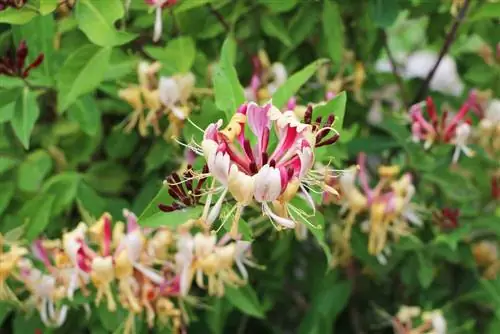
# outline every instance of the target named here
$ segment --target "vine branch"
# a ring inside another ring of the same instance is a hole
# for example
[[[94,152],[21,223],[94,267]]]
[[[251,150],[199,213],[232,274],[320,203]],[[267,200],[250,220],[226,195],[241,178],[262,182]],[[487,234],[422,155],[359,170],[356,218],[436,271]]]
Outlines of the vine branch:
[[[392,52],[390,49],[388,42],[386,30],[381,30],[383,45],[384,48],[388,56],[390,64],[391,64],[391,70],[398,86],[401,93],[401,97],[404,105],[407,109],[409,106],[406,91],[403,80],[402,79],[397,70],[397,64]]]
[[[437,60],[430,72],[428,74],[421,86],[413,101],[413,104],[417,103],[424,98],[427,91],[430,83],[441,61],[448,51],[456,37],[456,34],[460,25],[463,21],[465,17],[470,2],[469,0],[465,0],[462,7],[455,20],[450,30],[447,35],[444,43],[441,49]]]
[[[224,28],[228,34],[231,30],[231,28],[229,24],[221,13],[210,4],[205,5],[209,11],[210,11],[212,15],[214,15]],[[243,51],[249,59],[252,59],[252,56],[248,49],[247,49],[245,44],[239,39],[235,36],[235,40],[238,45]]]

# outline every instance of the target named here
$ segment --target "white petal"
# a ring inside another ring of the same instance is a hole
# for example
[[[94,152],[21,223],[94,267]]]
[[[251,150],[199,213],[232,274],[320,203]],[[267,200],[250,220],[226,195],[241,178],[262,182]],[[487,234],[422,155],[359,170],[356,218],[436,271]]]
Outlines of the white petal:
[[[272,220],[285,228],[289,228],[290,229],[295,228],[296,224],[295,222],[289,219],[281,217],[272,212],[272,210],[271,210],[266,202],[265,201],[262,205],[262,209],[265,214],[269,216]]]
[[[157,7],[156,10],[156,16],[155,20],[154,29],[153,41],[156,42],[160,40],[162,33],[163,28],[162,17],[162,11],[161,7]]]
[[[216,203],[212,208],[207,218],[207,219],[206,223],[210,226],[215,220],[219,215],[224,199],[228,190],[226,188]]]
[[[268,165],[264,165],[260,170],[254,177],[255,183],[255,199],[260,202],[271,201],[277,199],[281,191],[281,181],[280,174],[279,170]]]
[[[171,106],[178,102],[180,98],[181,93],[176,81],[170,77],[161,77],[159,82],[159,86],[158,88],[160,101],[166,106]]]

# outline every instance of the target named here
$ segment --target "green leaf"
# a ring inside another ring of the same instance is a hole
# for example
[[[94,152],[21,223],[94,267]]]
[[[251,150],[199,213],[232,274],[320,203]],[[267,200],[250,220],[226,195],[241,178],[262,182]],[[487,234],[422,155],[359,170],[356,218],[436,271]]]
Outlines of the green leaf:
[[[46,15],[55,11],[58,5],[59,1],[60,0],[40,0],[39,9],[41,15]]]
[[[169,205],[173,202],[173,198],[169,195],[167,186],[162,186],[158,193],[145,209],[139,217],[139,221],[142,221],[147,219],[155,214],[159,213],[163,213],[158,207],[159,204],[165,204]]]
[[[204,207],[198,206],[196,207],[191,207],[171,212],[159,212],[155,213],[148,217],[143,219],[139,217],[139,225],[147,227],[160,227],[164,226],[167,227],[174,228],[185,223],[190,219],[195,219],[200,217]]]
[[[28,192],[36,192],[40,188],[45,177],[50,173],[53,164],[51,156],[43,150],[39,149],[29,154],[26,158],[21,164],[19,168],[17,177],[18,181],[18,186],[20,190]]]
[[[400,11],[399,4],[399,0],[374,0],[370,2],[370,8],[375,25],[381,28],[387,28],[391,26],[396,19]]]
[[[174,13],[176,14],[180,13],[196,8],[212,3],[215,0],[197,0],[195,1],[184,1],[177,3],[179,4],[174,7]]]
[[[324,0],[323,13],[322,19],[323,25],[323,30],[326,40],[328,53],[333,62],[334,66],[339,66],[342,61],[343,57],[344,45],[344,28],[339,8],[337,4],[332,2],[328,0]]]
[[[331,272],[325,277],[321,283],[321,287],[317,292],[313,298],[309,309],[302,321],[299,328],[298,333],[303,334],[313,333],[313,329],[318,327],[323,328],[317,333],[332,333],[332,328],[326,329],[332,326],[338,316],[347,305],[352,291],[352,284],[348,281],[339,281],[335,272]]]
[[[29,220],[26,226],[25,238],[29,241],[31,241],[38,237],[41,232],[43,232],[50,222],[52,207],[55,200],[55,196],[51,195],[46,196],[40,195],[26,205],[30,205],[28,212],[33,213],[29,215]]]
[[[298,5],[298,0],[277,1],[275,0],[258,0],[258,4],[259,3],[266,6],[270,9],[271,12],[276,13],[286,12],[291,10]],[[302,6],[305,3],[301,3]]]
[[[8,206],[13,197],[15,190],[15,183],[12,181],[3,181],[5,182],[0,182],[0,189],[3,189],[0,193],[0,215],[2,215],[5,210]]]
[[[298,224],[304,224],[314,237],[320,247],[323,251],[326,257],[327,263],[331,263],[332,259],[332,255],[330,247],[326,242],[325,231],[325,221],[323,216],[320,212],[316,211],[311,217],[301,216],[292,208],[290,212],[292,218],[293,216]],[[312,214],[313,210],[309,206],[303,198],[295,197],[290,203],[294,207],[300,211]]]
[[[3,90],[0,90],[0,107],[3,107],[11,104],[16,101],[18,97],[21,93],[22,92],[22,88],[18,87],[16,88],[7,89]]]
[[[69,55],[59,72],[57,79],[57,86],[59,91],[58,110],[61,114],[82,95],[89,93],[95,89],[103,79],[106,69],[108,65],[111,53],[111,48],[102,48],[91,45],[84,45]]]
[[[164,67],[171,73],[183,73],[188,72],[191,68],[193,66],[196,54],[196,46],[194,40],[190,37],[179,37],[169,41],[165,48],[153,47],[145,47],[145,51],[153,58],[161,62]]]
[[[345,91],[343,91],[325,104],[318,106],[313,109],[313,118],[320,116],[324,118],[331,114],[335,114],[335,120],[333,126],[340,134],[343,124],[346,108],[347,97]]]
[[[227,318],[230,313],[234,307],[224,299],[215,297],[208,312],[207,311],[205,320],[212,334],[224,334],[224,328],[227,322]]]
[[[262,28],[266,34],[266,35],[277,38],[279,40],[287,47],[291,47],[293,43],[284,24],[276,17],[266,15],[261,17],[261,21],[260,21]]]
[[[124,308],[119,308],[113,312],[109,311],[106,303],[101,303],[96,309],[99,316],[101,326],[99,327],[104,327],[107,331],[107,333],[111,332],[112,333],[119,329],[122,329],[126,322],[126,317],[127,315]],[[91,331],[94,332],[94,330]]]
[[[28,46],[29,50],[26,62],[28,64],[32,62],[42,53],[44,54],[44,59],[39,68],[30,73],[30,81],[32,75],[36,75],[40,74],[44,76],[45,81],[52,86],[55,72],[54,67],[55,60],[54,53],[54,40],[56,32],[56,21],[52,15],[47,15],[45,16],[38,16],[28,23],[17,27],[13,27],[13,34],[14,40],[17,45],[23,40],[25,40]]]
[[[79,0],[76,5],[76,18],[78,22],[78,26],[82,30],[92,43],[104,47],[108,47],[122,45],[129,42],[134,39],[138,35],[122,31],[117,31],[113,24],[125,15],[123,3],[119,0]]]
[[[127,169],[123,165],[115,163],[111,161],[104,161],[93,164],[85,174],[85,181],[95,189],[102,193],[115,194],[119,194],[123,190],[130,178]]]
[[[0,326],[2,325],[4,321],[14,308],[14,306],[5,302],[0,302]]]
[[[55,195],[55,200],[53,206],[53,212],[55,216],[60,213],[64,210],[70,207],[75,199],[81,179],[82,178],[80,174],[75,172],[64,172],[50,178],[44,185],[42,189],[43,194],[48,195]]]
[[[291,97],[295,95],[300,88],[315,74],[319,67],[329,61],[326,59],[320,59],[313,62],[298,72],[294,74],[281,86],[277,90],[272,97],[272,101],[275,106],[279,108],[283,107],[288,101]]]
[[[45,327],[39,315],[34,313],[26,314],[26,312],[16,312],[12,324],[13,329],[12,334],[18,334],[35,333],[39,329],[43,328],[43,334],[52,334],[53,330]]]
[[[4,156],[0,156],[0,175],[6,172],[19,163],[19,160],[12,158]]]
[[[230,303],[240,310],[246,314],[256,318],[262,319],[266,318],[262,310],[263,308],[255,292],[250,285],[247,285],[242,287],[237,288],[229,286],[225,286],[225,293],[224,295]]]
[[[95,136],[97,132],[100,127],[101,119],[101,113],[92,95],[85,95],[78,99],[74,104],[69,107],[68,112],[68,118],[73,121],[78,123],[81,129],[85,133],[90,136]]]
[[[114,159],[125,158],[133,154],[139,142],[139,137],[137,133],[133,132],[129,133],[125,133],[122,129],[115,129],[107,138],[105,144],[105,150],[108,156]]]
[[[478,10],[471,14],[466,20],[471,22],[480,20],[491,19],[500,17],[500,3],[496,2],[485,2],[480,6]]]
[[[435,184],[444,192],[446,196],[453,200],[457,201],[461,203],[465,203],[474,200],[479,194],[478,189],[473,186],[470,181],[465,178],[461,175],[457,173],[452,173],[443,168],[444,169],[437,170],[433,173],[427,173],[422,176],[424,180],[431,182]]]
[[[236,46],[233,38],[228,37],[225,41],[222,48],[220,60],[216,67],[213,79],[215,94],[216,107],[225,112],[227,119],[230,119],[237,109],[245,100],[244,91],[238,79],[236,70],[233,64],[234,60],[232,53]]]
[[[419,265],[418,276],[420,283],[423,288],[428,288],[432,282],[434,277],[434,271],[433,267],[432,260],[430,259],[422,253],[417,253],[417,254]]]
[[[288,27],[289,35],[291,36],[294,46],[296,46],[303,42],[307,37],[311,35],[319,19],[319,10],[315,7],[308,6],[304,4],[301,4],[300,8],[293,18],[291,19]],[[295,49],[293,47],[286,50],[286,54],[291,54],[289,53]]]
[[[0,12],[0,23],[4,23],[16,25],[21,25],[27,23],[37,16],[37,12],[32,9],[29,9],[27,6],[20,9],[8,8]]]
[[[108,67],[104,77],[104,81],[112,81],[122,79],[131,73],[135,72],[137,68],[138,64],[138,59],[129,55],[120,49],[114,48],[111,55],[109,67]]]
[[[14,114],[11,120],[11,124],[14,132],[26,149],[28,149],[30,137],[36,122],[40,114],[40,111],[37,102],[35,93],[31,91],[26,86],[16,101]]]
[[[106,211],[105,201],[93,188],[89,186],[86,182],[82,181],[79,185],[77,192],[77,200],[79,205],[82,206],[79,208],[85,212],[82,214],[82,218],[84,218],[86,222],[92,221],[94,219],[98,218],[102,213]]]

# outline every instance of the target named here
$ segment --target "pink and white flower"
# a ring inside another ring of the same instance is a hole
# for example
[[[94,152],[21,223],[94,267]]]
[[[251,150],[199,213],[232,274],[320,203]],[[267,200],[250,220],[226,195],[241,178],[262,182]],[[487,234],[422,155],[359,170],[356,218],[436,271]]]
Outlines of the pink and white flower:
[[[452,161],[453,163],[457,163],[461,152],[470,157],[475,153],[467,147],[467,142],[471,134],[470,121],[464,118],[471,109],[480,115],[481,112],[476,100],[476,93],[471,93],[466,101],[455,115],[450,117],[449,112],[445,109],[439,117],[432,98],[428,97],[426,101],[413,105],[410,110],[412,137],[412,141],[417,142],[424,141],[424,148],[428,149],[435,143],[450,143],[456,146]],[[423,110],[424,105],[427,114],[429,118],[424,117]]]
[[[236,211],[233,222],[232,235],[237,236],[236,227],[243,208],[253,202],[259,203],[263,213],[269,217],[272,222],[283,228],[295,228],[297,219],[293,214],[302,215],[289,204],[300,188],[310,204],[314,205],[307,190],[314,186],[324,187],[324,175],[312,170],[315,161],[314,154],[315,147],[333,144],[338,138],[338,133],[331,127],[334,120],[333,115],[329,116],[325,123],[321,125],[321,118],[312,124],[312,107],[308,108],[302,123],[292,110],[282,112],[270,103],[260,106],[252,102],[241,106],[224,129],[222,129],[222,120],[209,125],[204,132],[204,138],[201,145],[210,173],[213,177],[214,187],[207,200],[203,218],[210,226],[218,216],[226,196],[229,192],[238,203],[232,208]],[[209,211],[213,195],[220,193],[219,198]],[[281,212],[271,209],[271,204]]]

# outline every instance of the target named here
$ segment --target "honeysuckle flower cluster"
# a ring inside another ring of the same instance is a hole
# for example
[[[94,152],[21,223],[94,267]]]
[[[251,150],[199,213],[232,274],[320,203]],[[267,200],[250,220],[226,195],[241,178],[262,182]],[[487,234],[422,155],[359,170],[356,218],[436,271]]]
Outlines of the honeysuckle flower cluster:
[[[367,219],[361,222],[361,229],[369,234],[368,249],[369,253],[377,256],[378,260],[383,264],[387,262],[386,256],[390,254],[390,250],[386,245],[389,233],[397,240],[402,235],[410,233],[410,224],[421,226],[422,222],[416,211],[416,207],[412,200],[415,193],[415,187],[412,182],[412,177],[408,172],[397,178],[401,169],[397,166],[379,166],[378,170],[379,180],[375,187],[370,187],[366,165],[366,157],[363,153],[358,156],[358,165],[352,167],[341,175],[338,181],[340,192],[341,215],[347,214],[344,219],[345,225],[343,232],[343,240],[350,240],[352,227],[361,215],[366,215]]]
[[[37,239],[30,248],[2,241],[0,273],[0,300],[14,302],[26,309],[35,308],[46,326],[58,327],[64,323],[76,294],[81,294],[89,300],[84,309],[90,312],[90,304],[105,304],[110,313],[122,308],[129,313],[124,329],[124,333],[131,333],[134,327],[134,319],[142,316],[151,329],[156,324],[169,327],[175,333],[182,332],[189,320],[184,305],[196,301],[190,293],[193,284],[215,296],[223,296],[225,285],[241,286],[247,283],[248,273],[245,266],[250,264],[250,243],[243,241],[231,242],[227,236],[219,239],[194,221],[188,221],[175,229],[165,227],[154,229],[143,229],[137,223],[137,216],[124,209],[125,222],[112,223],[112,218],[107,212],[90,226],[82,222],[76,228],[63,234],[62,238],[54,240]],[[9,286],[15,286],[20,296],[29,296],[20,300]]]
[[[147,5],[155,9],[155,18],[153,38],[153,42],[158,42],[162,36],[163,30],[163,20],[162,15],[164,9],[174,6],[177,2],[177,0],[144,0]]]
[[[412,140],[417,143],[423,141],[424,143],[424,149],[428,149],[435,143],[449,143],[455,145],[455,149],[452,160],[453,163],[457,163],[461,153],[469,157],[475,154],[467,145],[472,132],[470,119],[466,119],[467,113],[471,110],[481,115],[481,109],[476,100],[476,95],[473,91],[457,113],[453,115],[446,109],[439,115],[436,107],[431,97],[429,97],[423,102],[413,105],[410,109],[409,115],[411,119]],[[424,108],[426,117],[424,116]]]
[[[200,220],[210,227],[219,216],[223,205],[230,194],[235,203],[224,219],[223,223],[233,216],[230,235],[234,238],[238,237],[238,223],[245,207],[254,206],[270,219],[277,229],[288,229],[295,228],[299,222],[308,222],[308,217],[315,213],[315,205],[309,191],[321,193],[325,191],[335,193],[337,192],[324,182],[325,174],[335,175],[336,171],[327,169],[315,170],[313,166],[315,161],[314,148],[334,144],[340,136],[333,127],[335,116],[330,115],[325,119],[318,117],[313,122],[313,106],[309,107],[305,114],[304,122],[300,121],[292,110],[281,111],[269,102],[261,106],[253,102],[240,105],[226,127],[222,128],[222,120],[211,124],[205,129],[201,145],[191,145],[193,150],[205,158],[207,164],[201,173],[189,172],[182,181],[176,173],[167,179],[170,194],[179,201],[167,206],[162,206],[163,211],[172,211],[187,206],[200,203],[201,197],[205,198],[204,209]],[[311,208],[310,215],[290,203],[297,196],[304,198]],[[198,185],[193,184],[194,179],[198,180]],[[180,187],[183,182],[186,188]]]
[[[260,50],[256,56],[252,58],[253,71],[250,83],[245,89],[245,98],[249,101],[253,101],[259,103],[266,101],[274,94],[279,87],[285,83],[288,77],[288,73],[284,65],[280,62],[270,63],[267,53],[263,50]]]
[[[157,62],[152,63],[140,62],[138,66],[138,85],[133,85],[119,91],[119,96],[129,104],[134,109],[125,130],[130,131],[137,126],[142,137],[148,135],[148,127],[152,127],[156,136],[162,133],[160,122],[163,115],[167,115],[169,122],[169,126],[163,134],[164,139],[168,140],[179,137],[185,120],[191,112],[191,107],[188,101],[192,95],[195,83],[195,76],[191,73],[179,74],[169,77],[161,77],[157,80],[157,72],[161,69],[161,64]]]
[[[29,50],[26,41],[21,41],[14,55],[7,55],[1,58],[0,59],[0,75],[4,75],[14,77],[19,77],[24,79],[28,77],[30,73],[30,71],[40,66],[44,59],[44,54],[40,53],[34,60],[31,64],[26,64],[26,59],[27,59]]]
[[[479,122],[477,132],[477,136],[479,145],[493,158],[500,157],[500,100],[493,99],[489,102],[484,114],[484,116]]]
[[[395,334],[447,334],[447,322],[441,310],[426,311],[422,312],[421,308],[417,306],[401,306],[397,314],[392,319],[392,325]]]

